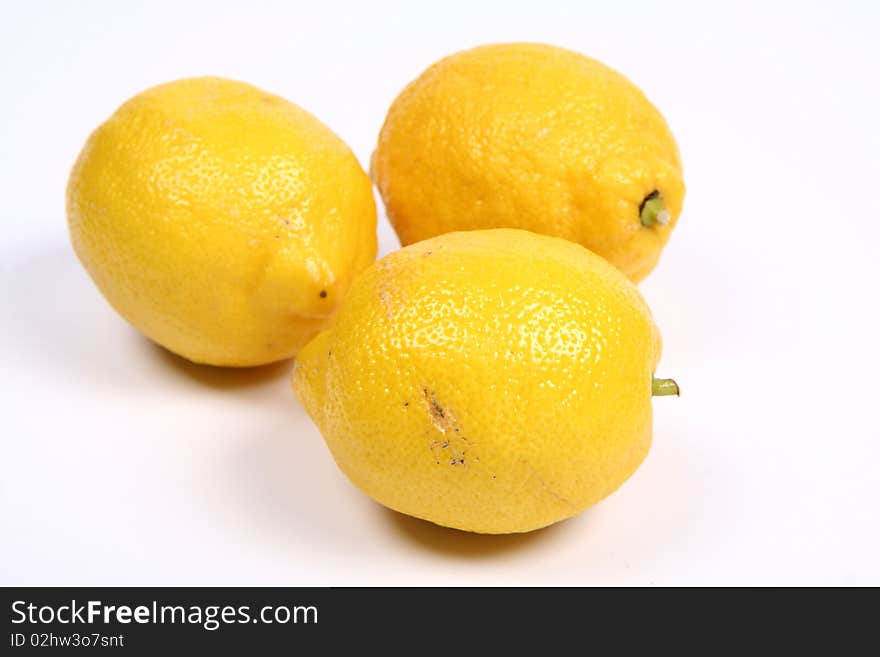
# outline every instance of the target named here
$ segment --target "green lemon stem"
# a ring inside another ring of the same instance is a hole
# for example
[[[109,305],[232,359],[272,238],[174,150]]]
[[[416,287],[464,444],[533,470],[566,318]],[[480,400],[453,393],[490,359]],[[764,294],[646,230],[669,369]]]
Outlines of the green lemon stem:
[[[670,220],[670,216],[669,211],[665,208],[662,196],[657,192],[653,192],[643,201],[640,211],[640,218],[642,225],[649,227],[655,224],[664,225],[668,224]]]
[[[678,384],[672,379],[664,379],[652,378],[652,396],[680,396],[680,392]]]

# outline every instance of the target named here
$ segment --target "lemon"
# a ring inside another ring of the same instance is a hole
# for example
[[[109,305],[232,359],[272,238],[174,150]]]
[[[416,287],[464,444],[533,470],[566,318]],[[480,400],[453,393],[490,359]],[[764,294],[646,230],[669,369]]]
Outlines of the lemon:
[[[664,118],[636,86],[620,74],[597,61],[568,50],[547,45],[518,43],[485,46],[455,54],[431,66],[399,95],[388,112],[372,162],[374,178],[385,202],[387,213],[403,245],[451,231],[506,227],[526,229],[576,241],[609,260],[635,282],[652,271],[682,209],[684,190],[679,150]]]
[[[67,202],[70,236],[79,259],[112,306],[146,336],[181,356],[200,363],[235,366],[259,365],[291,357],[330,320],[353,277],[376,259],[375,208],[370,181],[347,146],[316,118],[288,101],[244,83],[211,77],[177,80],[142,92],[125,103],[89,137],[69,177]]]
[[[450,527],[482,533],[526,532],[577,514],[616,490],[636,469],[648,452],[652,433],[651,395],[677,392],[674,381],[651,379],[661,353],[661,340],[649,310],[634,285],[606,261],[573,242],[514,229],[448,233],[404,248],[377,261],[354,283],[333,326],[313,339],[297,357],[292,387],[322,433],[339,467],[365,493],[392,509]]]

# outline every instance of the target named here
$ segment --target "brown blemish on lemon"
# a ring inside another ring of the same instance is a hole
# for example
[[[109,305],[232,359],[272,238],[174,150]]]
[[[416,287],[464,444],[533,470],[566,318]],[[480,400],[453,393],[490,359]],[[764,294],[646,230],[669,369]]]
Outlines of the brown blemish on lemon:
[[[462,433],[455,415],[440,403],[434,393],[427,388],[423,388],[423,396],[427,412],[433,428],[443,437],[439,438],[429,429],[426,433],[429,439],[429,449],[434,456],[436,463],[447,462],[452,466],[465,465],[469,440]]]
[[[434,393],[427,388],[423,388],[423,394],[430,419],[435,428],[443,434],[456,428],[457,423],[453,415],[446,410],[439,402]]]

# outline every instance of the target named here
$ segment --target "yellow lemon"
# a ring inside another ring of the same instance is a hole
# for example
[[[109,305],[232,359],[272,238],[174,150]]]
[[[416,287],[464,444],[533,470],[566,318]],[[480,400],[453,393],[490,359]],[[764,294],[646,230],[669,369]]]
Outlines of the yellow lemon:
[[[625,77],[597,61],[568,50],[547,45],[521,43],[484,46],[455,54],[437,62],[403,90],[389,110],[372,162],[373,175],[385,203],[387,213],[404,245],[450,231],[505,227],[526,229],[576,241],[609,260],[637,283],[653,269],[682,209],[684,191],[678,147],[663,117],[638,88]]]
[[[259,365],[291,357],[331,319],[352,278],[376,259],[375,208],[370,181],[347,146],[315,117],[286,100],[237,81],[208,77],[180,80],[154,87],[130,99],[90,136],[70,175],[66,200],[71,237],[79,259],[112,306],[145,335],[174,352],[196,362],[234,366]]]
[[[652,433],[651,395],[677,393],[674,381],[652,379],[662,344],[649,310],[634,285],[606,261],[573,242],[513,229],[450,233],[409,246],[380,259],[355,281],[333,326],[313,339],[296,358],[293,388],[322,433],[338,465],[362,491],[392,509],[450,527],[482,533],[507,533],[534,530],[578,513],[616,490],[636,469],[648,452]]]

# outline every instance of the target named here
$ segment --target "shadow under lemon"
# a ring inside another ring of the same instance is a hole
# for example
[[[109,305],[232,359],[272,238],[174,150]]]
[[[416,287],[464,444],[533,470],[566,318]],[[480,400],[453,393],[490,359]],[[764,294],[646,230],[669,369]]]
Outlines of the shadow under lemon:
[[[152,352],[151,354],[167,369],[181,377],[204,386],[220,390],[232,390],[265,384],[283,378],[290,378],[293,366],[293,359],[252,367],[225,367],[195,363],[172,352],[145,337],[141,336],[143,345]]]
[[[421,547],[448,556],[463,558],[488,558],[506,553],[519,552],[541,548],[561,539],[567,533],[585,520],[586,513],[531,532],[510,534],[481,534],[445,527],[391,510],[385,507],[380,507],[387,523],[400,537]]]

